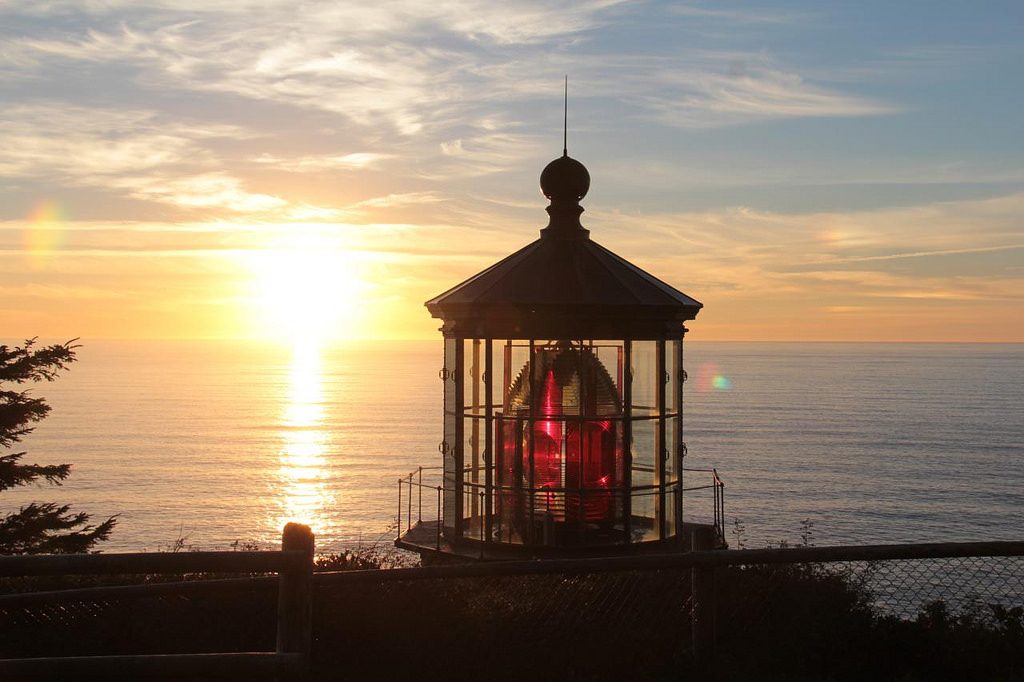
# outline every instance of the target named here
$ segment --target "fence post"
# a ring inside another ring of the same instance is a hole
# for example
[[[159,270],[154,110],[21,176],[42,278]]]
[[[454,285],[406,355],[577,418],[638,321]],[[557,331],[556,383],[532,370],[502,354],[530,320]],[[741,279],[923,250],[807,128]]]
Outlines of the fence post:
[[[713,663],[715,658],[716,622],[717,610],[715,582],[715,568],[711,566],[696,566],[691,569],[691,584],[693,609],[691,616],[691,640],[694,657],[700,663],[704,665]],[[696,551],[705,551],[713,548],[714,539],[712,528],[694,528],[691,537],[691,550]]]
[[[277,641],[276,649],[277,653],[295,653],[303,655],[306,661],[304,668],[308,669],[311,650],[312,630],[312,577],[314,546],[314,536],[309,526],[296,523],[288,523],[284,528],[282,538],[282,551],[296,550],[304,552],[303,560],[300,565],[286,564],[279,576],[279,587]]]

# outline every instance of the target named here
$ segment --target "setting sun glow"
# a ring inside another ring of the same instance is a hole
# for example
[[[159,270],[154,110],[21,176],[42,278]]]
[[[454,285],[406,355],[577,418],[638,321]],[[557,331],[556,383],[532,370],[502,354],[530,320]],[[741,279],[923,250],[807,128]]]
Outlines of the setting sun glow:
[[[250,254],[248,260],[253,273],[253,307],[262,334],[273,339],[293,342],[306,341],[318,342],[354,336],[361,312],[358,297],[365,286],[353,261],[346,252],[326,248],[303,247],[294,249],[261,251]]]

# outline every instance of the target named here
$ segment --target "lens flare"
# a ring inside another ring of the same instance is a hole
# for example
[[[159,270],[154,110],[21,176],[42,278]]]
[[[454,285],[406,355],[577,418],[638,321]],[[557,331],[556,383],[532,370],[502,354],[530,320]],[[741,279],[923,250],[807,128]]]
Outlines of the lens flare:
[[[51,255],[59,245],[62,237],[63,225],[66,218],[62,209],[54,200],[40,200],[30,212],[27,217],[29,225],[24,234],[24,245],[33,268],[43,268],[49,263]]]
[[[731,389],[732,385],[731,380],[724,376],[720,375],[715,375],[711,381],[712,388],[719,390],[726,390]]]
[[[732,380],[720,373],[718,367],[713,363],[703,363],[698,370],[696,385],[698,391],[702,392],[730,390],[733,385]]]

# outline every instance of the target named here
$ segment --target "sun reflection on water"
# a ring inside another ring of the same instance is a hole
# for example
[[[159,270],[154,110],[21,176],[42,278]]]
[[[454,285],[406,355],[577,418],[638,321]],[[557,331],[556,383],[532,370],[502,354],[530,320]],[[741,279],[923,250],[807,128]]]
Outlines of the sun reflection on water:
[[[335,500],[330,490],[327,458],[330,441],[328,432],[324,428],[323,374],[319,347],[310,341],[295,344],[289,373],[288,394],[282,417],[280,434],[282,442],[279,458],[280,512],[276,527],[281,529],[289,520],[310,525],[315,533],[325,531],[330,524],[328,514]]]

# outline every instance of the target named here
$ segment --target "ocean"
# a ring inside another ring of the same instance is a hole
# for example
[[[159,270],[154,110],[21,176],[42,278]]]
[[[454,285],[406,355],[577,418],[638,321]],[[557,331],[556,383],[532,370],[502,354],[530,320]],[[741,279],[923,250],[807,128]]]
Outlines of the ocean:
[[[273,546],[286,520],[311,523],[322,553],[390,541],[397,507],[397,479],[418,467],[440,465],[441,416],[441,339],[434,341],[349,342],[318,350],[234,342],[120,342],[83,340],[78,362],[55,382],[32,387],[54,410],[22,444],[28,462],[73,464],[72,474],[62,487],[34,486],[0,492],[0,513],[34,500],[67,503],[100,519],[117,513],[119,522],[105,551],[161,550],[179,543],[199,549],[227,549],[236,541]],[[750,547],[800,542],[804,532],[815,545],[1021,539],[1024,524],[1024,344],[731,343],[688,341],[686,347],[685,439],[688,446],[687,468],[716,467],[724,481],[727,540]],[[687,496],[684,511],[690,520],[711,519],[710,490]],[[696,473],[686,485],[703,482]]]

